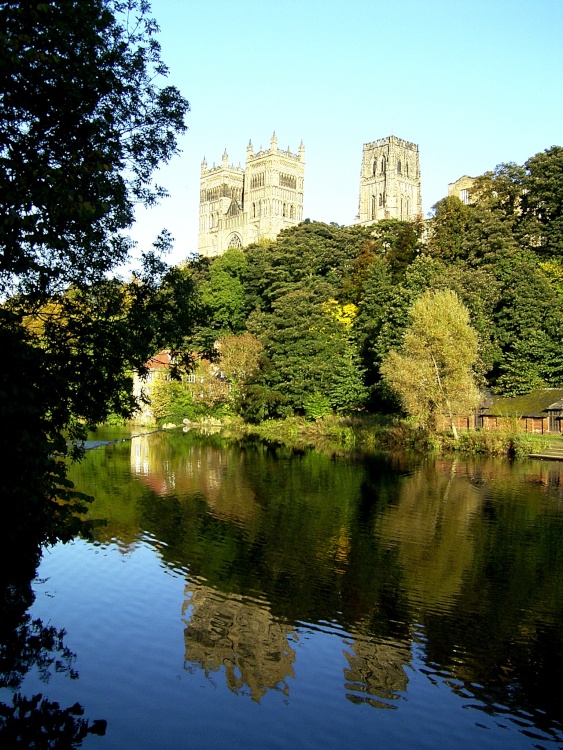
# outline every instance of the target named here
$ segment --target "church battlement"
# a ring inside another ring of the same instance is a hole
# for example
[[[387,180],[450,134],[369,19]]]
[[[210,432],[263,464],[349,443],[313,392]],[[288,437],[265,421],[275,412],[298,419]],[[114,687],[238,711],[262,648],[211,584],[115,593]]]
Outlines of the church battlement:
[[[214,173],[219,174],[217,173],[230,172],[244,174],[244,169],[240,165],[236,166],[228,163],[228,155],[226,149],[225,150],[222,157],[222,162],[220,166],[215,166],[215,162],[211,168],[207,168],[207,162],[205,156],[201,165],[201,175],[209,175]]]
[[[398,138],[392,135],[385,138],[382,138],[372,142],[364,144],[363,149],[366,150],[377,149],[392,145],[403,149],[418,152],[419,148],[417,144]]]
[[[224,173],[225,168],[221,166],[216,166],[215,163],[212,167],[208,168],[202,169],[202,174]],[[235,173],[239,173],[243,175],[245,170],[240,166],[228,165],[227,169]]]
[[[251,141],[247,148],[247,164],[256,160],[275,155],[281,156],[295,161],[304,162],[304,147],[302,142],[298,153],[292,153],[288,145],[287,150],[279,149],[277,146],[277,140],[274,133],[271,144],[271,148],[268,150],[264,150],[261,145],[259,152],[254,153]]]

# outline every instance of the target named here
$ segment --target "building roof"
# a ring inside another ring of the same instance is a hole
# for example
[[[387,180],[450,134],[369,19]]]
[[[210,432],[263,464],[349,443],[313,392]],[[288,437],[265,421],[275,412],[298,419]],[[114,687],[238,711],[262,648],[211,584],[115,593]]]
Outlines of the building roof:
[[[548,410],[555,409],[563,409],[563,388],[537,389],[525,395],[510,398],[495,396],[492,399],[492,404],[486,408],[483,413],[490,416],[525,417],[541,417],[546,418]]]
[[[168,368],[172,365],[172,359],[169,351],[164,350],[152,356],[146,365],[149,370],[155,370],[159,369]]]

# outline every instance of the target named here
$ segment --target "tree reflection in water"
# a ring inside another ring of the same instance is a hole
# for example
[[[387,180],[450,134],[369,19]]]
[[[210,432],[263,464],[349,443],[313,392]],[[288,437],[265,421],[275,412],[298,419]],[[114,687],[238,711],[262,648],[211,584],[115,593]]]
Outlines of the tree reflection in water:
[[[186,668],[218,679],[235,693],[259,702],[271,690],[285,696],[299,684],[299,651],[304,630],[340,638],[338,688],[349,703],[384,708],[403,707],[422,684],[412,677],[426,676],[422,682],[445,687],[473,709],[509,719],[526,731],[543,731],[545,741],[563,738],[563,713],[557,692],[549,686],[560,682],[563,659],[563,574],[561,465],[470,459],[417,459],[400,456],[375,456],[360,460],[335,459],[322,453],[261,444],[232,444],[219,438],[160,433],[100,451],[78,468],[76,483],[97,497],[92,515],[110,518],[106,528],[95,531],[98,541],[128,548],[142,539],[154,540],[163,564],[186,573],[183,648]]]

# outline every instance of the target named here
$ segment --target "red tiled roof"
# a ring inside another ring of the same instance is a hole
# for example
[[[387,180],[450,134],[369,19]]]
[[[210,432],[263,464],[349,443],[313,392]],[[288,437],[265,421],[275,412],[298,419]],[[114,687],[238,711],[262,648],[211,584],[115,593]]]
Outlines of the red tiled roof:
[[[161,369],[170,367],[172,363],[172,359],[169,352],[165,350],[156,354],[147,362],[147,366],[149,370]]]

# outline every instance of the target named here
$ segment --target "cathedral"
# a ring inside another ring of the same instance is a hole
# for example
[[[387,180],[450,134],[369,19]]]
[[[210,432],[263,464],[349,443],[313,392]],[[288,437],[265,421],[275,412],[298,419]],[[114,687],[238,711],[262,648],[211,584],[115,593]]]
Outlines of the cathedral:
[[[297,154],[278,148],[277,136],[273,133],[268,151],[260,149],[256,154],[250,141],[247,147],[245,168],[229,165],[227,151],[223,155],[221,166],[208,168],[205,158],[201,166],[199,230],[198,252],[200,256],[211,257],[222,254],[230,247],[243,247],[262,239],[275,239],[281,230],[299,224],[303,219],[303,200],[305,149],[302,142]]]
[[[221,165],[208,168],[205,157],[201,167],[199,229],[198,251],[200,256],[209,257],[220,255],[232,247],[244,247],[261,239],[275,239],[281,230],[299,224],[303,219],[303,204],[305,149],[302,141],[297,153],[279,149],[275,131],[268,150],[259,150],[256,154],[250,141],[247,147],[245,168],[229,164],[228,153],[224,152]],[[422,215],[421,187],[418,145],[392,136],[364,144],[360,180],[359,211],[354,223],[366,226],[384,219],[414,220]]]

